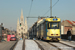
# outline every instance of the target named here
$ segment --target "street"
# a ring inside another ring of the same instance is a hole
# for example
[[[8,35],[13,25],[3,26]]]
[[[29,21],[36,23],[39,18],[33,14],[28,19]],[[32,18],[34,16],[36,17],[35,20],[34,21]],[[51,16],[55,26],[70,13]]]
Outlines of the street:
[[[10,41],[8,42],[0,42],[0,50],[10,50],[10,48],[17,42],[15,41]]]
[[[8,0],[10,1],[5,0],[1,0],[0,3],[0,50],[75,50],[75,0]]]
[[[24,40],[19,40],[18,43],[16,44],[16,47],[14,48],[14,50],[75,50],[75,41],[71,42],[71,41],[60,40],[59,42],[46,42],[46,41],[42,41],[42,40],[31,40],[31,39],[25,39],[25,42],[23,43]],[[23,44],[26,46],[23,46]],[[26,49],[23,49],[23,47]],[[25,43],[25,44],[24,43]]]

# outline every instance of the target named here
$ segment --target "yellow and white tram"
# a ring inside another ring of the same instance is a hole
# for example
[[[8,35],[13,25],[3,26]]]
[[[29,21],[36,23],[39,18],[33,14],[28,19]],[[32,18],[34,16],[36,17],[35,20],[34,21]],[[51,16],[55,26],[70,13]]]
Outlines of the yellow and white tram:
[[[37,22],[37,38],[45,40],[53,41],[56,40],[54,41],[59,41],[60,40],[61,32],[60,33],[61,29],[61,22],[60,18],[52,17],[54,18],[46,18],[42,19]]]

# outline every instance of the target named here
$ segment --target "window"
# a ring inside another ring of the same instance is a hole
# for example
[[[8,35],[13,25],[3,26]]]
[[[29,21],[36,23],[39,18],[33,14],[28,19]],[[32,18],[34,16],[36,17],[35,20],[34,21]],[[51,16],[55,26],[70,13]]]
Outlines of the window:
[[[22,30],[24,29],[22,28],[21,28]]]
[[[51,27],[58,27],[58,23],[52,23]]]
[[[24,30],[25,32],[25,29]]]
[[[47,28],[50,29],[59,29],[59,23],[61,22],[48,22],[47,24]]]
[[[43,24],[41,24],[41,30],[43,30]]]
[[[20,33],[19,34],[20,36]]]
[[[19,30],[20,32],[20,29]]]

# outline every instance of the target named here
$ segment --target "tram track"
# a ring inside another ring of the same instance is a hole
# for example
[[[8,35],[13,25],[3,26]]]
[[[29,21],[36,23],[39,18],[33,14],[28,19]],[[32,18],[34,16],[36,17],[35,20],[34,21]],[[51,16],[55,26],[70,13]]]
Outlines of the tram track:
[[[39,40],[35,40],[36,43],[39,45],[41,45],[39,46],[40,48],[42,48],[41,50],[75,50],[75,47],[73,45],[72,46],[68,44],[66,44],[62,42],[45,42],[45,41],[39,41]],[[64,41],[65,42],[65,41]],[[40,46],[41,46],[41,47]]]
[[[58,43],[60,43],[70,47],[74,48],[74,50],[75,50],[75,45],[72,45],[61,42]],[[70,43],[71,43],[71,42],[70,41]]]
[[[38,45],[38,47],[42,50],[44,50],[42,46],[35,40],[34,40]]]
[[[71,46],[64,43],[58,42],[49,42],[49,44],[54,46],[58,48],[60,50],[75,50],[75,48]]]
[[[25,37],[23,40],[22,50],[25,50]]]
[[[55,46],[44,41],[35,40],[35,41],[38,45],[41,49],[42,50],[62,50],[56,46]],[[42,47],[40,47],[40,46],[41,46]]]
[[[62,50],[60,48],[50,43],[49,44],[51,45],[57,48],[59,49],[57,50]]]

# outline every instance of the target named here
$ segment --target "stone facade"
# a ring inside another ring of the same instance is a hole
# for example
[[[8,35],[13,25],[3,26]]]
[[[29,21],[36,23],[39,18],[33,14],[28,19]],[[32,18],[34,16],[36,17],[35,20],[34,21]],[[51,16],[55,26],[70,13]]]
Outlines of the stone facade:
[[[23,11],[21,10],[20,23],[18,18],[17,23],[17,38],[21,38],[22,36],[22,38],[26,36],[25,35],[27,32],[28,28],[27,27],[27,22],[25,17],[25,23],[24,20]]]

